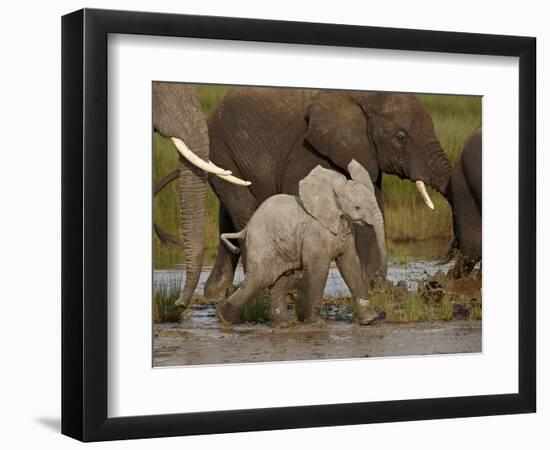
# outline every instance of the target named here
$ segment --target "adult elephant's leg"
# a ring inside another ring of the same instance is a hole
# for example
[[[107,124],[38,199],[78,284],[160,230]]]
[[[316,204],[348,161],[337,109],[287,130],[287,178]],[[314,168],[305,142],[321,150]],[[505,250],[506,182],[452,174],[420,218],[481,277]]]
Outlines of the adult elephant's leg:
[[[380,257],[374,231],[369,227],[359,226],[355,226],[354,235],[355,233],[355,238],[354,243],[356,247],[356,253],[358,256],[358,265],[363,268],[362,275],[366,281],[374,280],[376,273],[382,272],[382,268],[380,264]]]
[[[287,327],[293,324],[294,321],[288,311],[288,304],[291,298],[290,291],[294,284],[294,279],[293,275],[282,275],[269,290],[271,302],[271,308],[270,310],[271,314],[272,326],[277,327]]]
[[[360,262],[356,250],[353,238],[349,238],[347,242],[343,253],[336,260],[336,264],[345,282],[352,292],[359,323],[362,325],[366,325],[374,321],[378,316],[377,312],[371,307],[368,298],[368,282],[362,274]]]
[[[354,226],[356,254],[358,256],[360,265],[363,269],[362,275],[368,283],[373,281],[377,275],[386,273],[386,267],[382,267],[381,257],[375,233],[372,227]],[[381,185],[381,176],[375,185],[375,194],[380,210],[384,212],[382,196],[382,192],[379,186]]]
[[[447,257],[449,261],[453,259],[458,254],[459,250],[459,245],[457,231],[457,221],[455,211],[454,213],[454,209],[452,214],[453,230],[453,238],[451,243],[447,251]]]
[[[481,217],[481,213],[466,181],[461,165],[460,164],[453,170],[452,183],[453,206],[456,224],[456,228],[455,232],[460,252],[456,263],[451,272],[453,277],[458,278],[465,274],[469,274],[473,269],[475,265],[481,258],[481,230],[482,226]]]
[[[462,234],[462,244],[461,244],[464,262],[464,267],[465,273],[471,273],[476,265],[481,259],[482,255],[481,232],[482,227],[481,216],[478,209],[472,208],[471,213],[468,217],[467,224],[461,226],[467,228]]]
[[[220,232],[230,232],[241,231],[259,205],[256,199],[248,187],[238,186],[229,183],[215,176],[210,176],[209,181],[220,202],[219,222]],[[215,263],[205,285],[205,297],[210,298],[225,298],[227,292],[231,290],[236,266],[239,258],[229,252],[225,246],[220,242]],[[223,160],[220,164],[232,171],[234,176],[244,178],[231,160]],[[241,247],[241,261],[245,256],[245,249]]]
[[[232,253],[221,241],[218,246],[216,259],[212,270],[208,278],[204,288],[204,294],[207,299],[225,298],[232,285],[235,270],[239,259],[239,255]],[[223,204],[220,203],[219,216],[219,233],[230,233],[236,231],[230,218]]]

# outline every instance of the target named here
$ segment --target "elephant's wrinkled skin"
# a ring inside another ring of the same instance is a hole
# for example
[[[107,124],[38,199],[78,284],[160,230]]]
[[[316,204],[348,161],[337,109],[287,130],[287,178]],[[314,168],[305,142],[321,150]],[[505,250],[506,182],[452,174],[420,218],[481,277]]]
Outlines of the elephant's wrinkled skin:
[[[482,132],[480,128],[473,132],[465,145],[459,161],[453,169],[448,197],[453,210],[453,220],[454,238],[452,249],[458,251],[456,266],[452,270],[453,276],[458,277],[465,273],[470,273],[477,262],[481,260],[482,252]]]
[[[377,313],[369,307],[366,285],[362,280],[362,273],[355,247],[353,224],[364,227],[370,225],[376,235],[380,254],[385,265],[386,257],[383,217],[377,203],[372,183],[368,173],[359,163],[353,161],[347,166],[353,180],[348,180],[341,174],[318,166],[299,183],[299,196],[280,194],[270,197],[254,213],[246,227],[239,233],[222,234],[221,238],[232,252],[239,251],[228,239],[244,239],[247,252],[247,261],[244,280],[239,287],[229,298],[218,303],[218,316],[223,323],[230,324],[235,321],[242,307],[262,289],[270,288],[271,300],[271,317],[274,326],[287,326],[291,321],[287,309],[288,287],[295,270],[305,272],[307,302],[305,320],[308,324],[321,321],[322,295],[326,282],[331,261],[336,259],[338,267],[356,300],[356,309],[360,323],[365,325],[377,318]]]
[[[298,182],[317,165],[336,170],[348,176],[346,167],[353,158],[367,169],[375,186],[375,194],[380,208],[383,212],[381,187],[382,171],[415,181],[421,181],[442,193],[445,191],[452,168],[438,141],[431,118],[425,109],[413,95],[408,95],[351,91],[324,91],[272,88],[237,88],[228,92],[209,117],[210,155],[213,162],[252,182],[250,188],[242,189],[222,183],[218,178],[210,177],[211,183],[221,202],[220,215],[220,234],[241,230],[261,203],[271,196],[282,193],[298,195]],[[220,244],[216,262],[205,287],[205,295],[210,298],[221,298],[231,285],[238,258]],[[356,245],[366,281],[375,271],[384,271],[378,253],[375,236],[370,228],[360,229],[356,229]]]

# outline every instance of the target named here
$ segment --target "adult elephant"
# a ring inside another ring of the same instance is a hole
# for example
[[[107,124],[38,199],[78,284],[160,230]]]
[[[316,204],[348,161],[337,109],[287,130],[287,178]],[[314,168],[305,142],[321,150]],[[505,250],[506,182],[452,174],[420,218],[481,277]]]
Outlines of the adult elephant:
[[[184,84],[156,82],[153,85],[153,128],[162,135],[171,138],[180,155],[178,170],[168,176],[155,187],[155,195],[170,182],[179,177],[179,195],[181,222],[183,235],[181,239],[168,233],[155,223],[154,228],[160,239],[183,245],[186,269],[185,285],[176,304],[187,306],[197,286],[202,267],[205,219],[206,173],[222,177],[225,181],[246,185],[247,183],[232,176],[230,171],[222,169],[209,162],[209,139],[206,121],[199,102],[192,87]]]
[[[456,263],[451,272],[453,276],[457,278],[472,271],[476,263],[480,261],[482,256],[482,168],[482,131],[480,127],[472,133],[465,145],[459,161],[454,167],[450,181],[449,201],[453,210],[453,217],[454,239],[451,249],[457,251],[458,255]]]
[[[252,181],[251,187],[243,189],[224,183],[216,177],[210,177],[211,184],[220,200],[220,233],[226,233],[241,230],[261,203],[270,196],[281,193],[297,195],[299,182],[317,165],[339,171],[349,177],[347,166],[353,158],[367,169],[373,182],[379,208],[383,210],[381,187],[382,173],[394,174],[415,182],[425,203],[433,209],[425,184],[444,194],[452,168],[437,138],[430,115],[413,95],[351,91],[338,91],[247,87],[230,90],[211,114],[208,122],[211,150],[210,157],[214,163],[230,170],[237,176]],[[210,298],[222,298],[231,286],[238,257],[220,244],[215,264],[205,287],[205,295]],[[355,229],[357,254],[362,264],[362,275],[366,281],[377,271],[385,272],[386,268],[381,266],[376,239],[372,230]]]

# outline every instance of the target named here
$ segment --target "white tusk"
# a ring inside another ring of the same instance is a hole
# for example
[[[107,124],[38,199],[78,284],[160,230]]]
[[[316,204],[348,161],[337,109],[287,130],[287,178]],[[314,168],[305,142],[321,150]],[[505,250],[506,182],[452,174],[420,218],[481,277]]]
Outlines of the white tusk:
[[[206,172],[211,173],[218,175],[228,176],[233,172],[225,170],[214,165],[213,163],[205,161],[198,157],[195,153],[190,150],[184,142],[180,139],[175,137],[171,137],[171,139],[180,154],[190,162],[197,167]]]
[[[428,194],[423,181],[417,180],[415,183],[418,190],[426,206],[433,210],[435,208],[434,207],[433,203]]]
[[[242,186],[248,186],[252,184],[250,181],[246,181],[236,177],[232,175],[222,175],[216,174],[217,176],[226,181],[230,183]]]
[[[225,172],[224,175],[231,175],[232,173],[232,171],[225,169],[222,168],[218,166],[211,161],[209,159],[208,164],[209,164],[216,169],[217,169],[221,171]]]

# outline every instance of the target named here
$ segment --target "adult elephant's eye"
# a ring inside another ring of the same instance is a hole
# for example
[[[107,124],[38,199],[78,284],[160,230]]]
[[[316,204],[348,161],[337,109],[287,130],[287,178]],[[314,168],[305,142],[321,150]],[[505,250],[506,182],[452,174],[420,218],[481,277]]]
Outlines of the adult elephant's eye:
[[[398,131],[400,132],[396,133],[395,138],[398,144],[403,145],[406,143],[408,138],[407,137],[406,133],[402,131]]]

